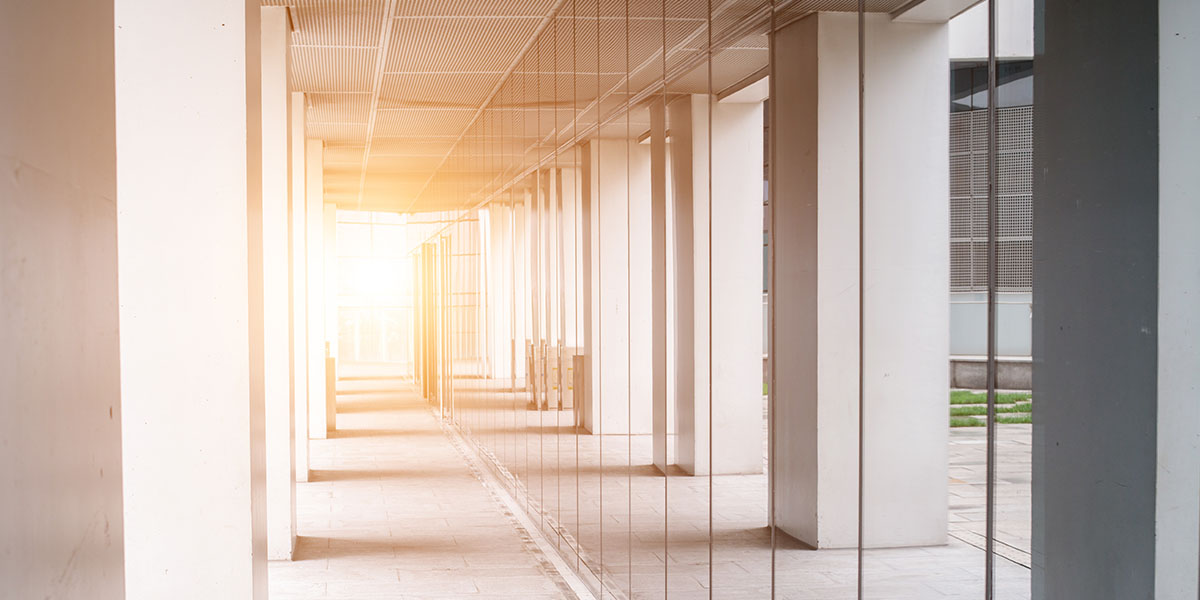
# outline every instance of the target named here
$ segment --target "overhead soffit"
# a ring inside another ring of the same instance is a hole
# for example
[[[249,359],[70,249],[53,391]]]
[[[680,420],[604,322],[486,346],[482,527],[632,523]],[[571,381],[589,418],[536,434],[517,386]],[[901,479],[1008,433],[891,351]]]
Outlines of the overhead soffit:
[[[620,120],[625,111],[662,87],[665,44],[669,93],[709,92],[707,1],[667,0],[665,23],[662,0],[629,0],[597,0],[263,0],[263,5],[288,6],[292,17],[291,85],[306,95],[308,136],[326,140],[326,198],[343,206],[415,211],[461,209],[483,198],[557,148],[567,148],[579,137],[595,135],[598,97],[600,121]],[[714,1],[712,90],[719,93],[767,65],[765,25],[769,9],[765,0]],[[778,2],[777,21],[783,22],[817,11],[855,11],[858,0],[797,0]],[[906,0],[868,0],[869,12],[891,12]],[[642,112],[635,112],[629,127],[636,137],[646,126]],[[624,127],[605,126],[600,130],[606,138]]]

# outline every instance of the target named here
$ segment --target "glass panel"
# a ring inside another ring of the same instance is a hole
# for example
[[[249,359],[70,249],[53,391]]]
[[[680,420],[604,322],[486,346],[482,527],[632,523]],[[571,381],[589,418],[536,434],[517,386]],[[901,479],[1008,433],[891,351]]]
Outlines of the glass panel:
[[[764,252],[764,104],[753,88],[768,82],[744,78],[744,72],[764,76],[769,64],[768,30],[771,6],[761,0],[742,0],[723,4],[713,19],[713,98],[711,119],[712,189],[709,211],[712,227],[709,238],[712,261],[710,269],[711,362],[713,366],[711,403],[712,493],[712,597],[770,598],[772,593],[771,539],[767,466],[768,409],[764,392],[763,288]]]
[[[631,528],[630,451],[633,427],[631,404],[628,226],[629,190],[628,113],[629,27],[627,2],[601,5],[601,72],[618,74],[613,84],[602,86],[601,109],[602,120],[598,138],[598,196],[600,314],[599,331],[599,408],[602,487],[601,496],[603,521],[601,559],[606,597],[628,597],[631,593]]]
[[[584,360],[583,389],[579,395],[580,407],[578,446],[578,527],[575,534],[579,547],[579,562],[587,584],[601,597],[603,529],[605,524],[601,506],[603,484],[601,454],[602,424],[599,416],[601,379],[599,375],[600,324],[601,316],[598,310],[600,305],[601,243],[599,233],[600,204],[598,199],[597,142],[592,139],[580,145],[580,227],[582,319],[581,325]],[[576,3],[576,42],[574,48],[577,75],[574,81],[580,111],[577,118],[586,132],[597,129],[597,101],[601,80],[599,59],[600,55],[600,1],[585,0]]]
[[[555,125],[553,166],[556,181],[552,189],[554,195],[556,280],[557,284],[557,318],[554,323],[556,334],[550,371],[554,394],[556,454],[559,499],[554,541],[572,568],[578,567],[578,550],[575,539],[579,524],[579,509],[578,432],[576,426],[576,401],[574,380],[574,357],[578,350],[577,303],[577,230],[576,226],[578,194],[577,156],[574,149],[575,85],[575,46],[577,23],[577,8],[574,1],[564,4],[555,22],[554,37]]]
[[[634,597],[662,598],[666,582],[665,539],[665,479],[655,460],[656,450],[665,448],[666,438],[660,430],[658,411],[666,407],[665,316],[655,312],[665,290],[665,258],[654,248],[664,242],[665,224],[655,217],[666,200],[654,189],[655,179],[665,175],[654,173],[653,146],[646,137],[650,128],[650,104],[662,101],[656,94],[643,102],[633,95],[651,91],[662,82],[663,7],[658,3],[636,3],[629,6],[628,37],[629,100],[622,135],[626,151],[625,178],[625,215],[626,300],[628,304],[628,380],[627,385],[630,432],[622,448],[627,464],[630,540],[629,557],[630,585]]]
[[[994,598],[1001,600],[1028,600],[1031,596],[1032,540],[1032,433],[1035,401],[1032,386],[1032,281],[1033,93],[1034,85],[1032,47],[1024,48],[1014,45],[1026,36],[999,36],[996,41],[997,75],[995,117],[991,129],[995,162],[994,201],[996,252],[994,311],[995,352],[998,363],[995,404],[994,496],[993,529]],[[1032,27],[1032,6],[1022,6],[1017,10],[996,10],[994,18],[997,31],[1013,31],[1022,26]]]
[[[705,300],[710,289],[708,284],[707,219],[708,178],[702,174],[707,170],[709,145],[706,139],[709,82],[709,6],[700,2],[667,4],[667,103],[665,109],[669,171],[670,207],[668,259],[674,281],[667,303],[674,317],[669,346],[675,356],[668,388],[674,413],[668,413],[667,522],[667,596],[697,596],[712,592],[711,481],[707,467],[710,440],[708,400],[710,380],[707,368],[709,355],[707,336],[709,313]]]

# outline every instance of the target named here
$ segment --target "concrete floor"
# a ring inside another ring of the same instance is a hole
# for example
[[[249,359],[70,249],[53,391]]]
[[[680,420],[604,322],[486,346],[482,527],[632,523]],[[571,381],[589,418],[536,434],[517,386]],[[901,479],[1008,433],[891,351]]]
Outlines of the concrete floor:
[[[859,564],[855,549],[812,551],[785,537],[776,538],[774,552],[766,522],[767,483],[765,474],[692,478],[675,471],[665,478],[651,464],[650,436],[577,436],[571,411],[535,411],[503,391],[471,389],[475,384],[464,384],[456,398],[458,423],[475,449],[491,458],[492,472],[534,519],[532,524],[603,598],[691,598],[728,598],[770,598],[773,574],[776,598],[836,600],[854,598]],[[464,458],[458,437],[445,435],[426,405],[403,380],[340,381],[338,433],[333,439],[312,441],[313,482],[298,485],[299,540],[296,562],[271,564],[271,600],[301,598],[574,597],[569,588]],[[983,428],[950,430],[949,544],[938,547],[866,550],[863,557],[864,598],[975,600],[983,595]],[[1012,425],[999,428],[998,548],[997,589],[1000,599],[1029,599],[1029,426]]]
[[[412,385],[396,381],[343,381],[339,383],[338,432],[331,439],[311,441],[312,481],[297,485],[298,541],[294,561],[269,563],[270,600],[390,598],[496,598],[551,599],[575,597],[523,531],[471,469],[450,437],[445,436],[423,400],[410,391]]]
[[[773,571],[776,598],[831,600],[856,597],[858,558],[854,549],[813,551],[784,536],[776,539],[774,553],[767,524],[767,477],[763,474],[695,478],[673,471],[665,479],[653,464],[650,435],[577,435],[571,411],[529,411],[526,403],[503,390],[471,389],[479,383],[462,382],[456,396],[457,418],[478,448],[511,475],[510,489],[541,517],[540,527],[591,577],[589,583],[607,598],[708,598],[710,586],[714,598],[770,598]],[[974,600],[983,596],[984,568],[983,538],[984,428],[951,430],[948,452],[950,463],[948,503],[950,534],[947,545],[921,548],[869,549],[863,553],[863,598],[924,600],[928,598]],[[998,598],[1029,599],[1029,511],[1030,425],[1004,425],[999,429],[998,552],[996,585]]]

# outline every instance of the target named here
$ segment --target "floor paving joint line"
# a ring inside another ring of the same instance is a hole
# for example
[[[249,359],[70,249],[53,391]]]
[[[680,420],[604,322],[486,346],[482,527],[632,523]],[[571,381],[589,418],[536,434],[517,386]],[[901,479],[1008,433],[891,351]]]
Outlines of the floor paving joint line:
[[[594,594],[562,558],[537,529],[515,500],[480,462],[480,459],[465,448],[466,443],[459,432],[439,419],[443,431],[470,466],[472,471],[494,498],[503,504],[525,533],[579,600],[595,600]]]

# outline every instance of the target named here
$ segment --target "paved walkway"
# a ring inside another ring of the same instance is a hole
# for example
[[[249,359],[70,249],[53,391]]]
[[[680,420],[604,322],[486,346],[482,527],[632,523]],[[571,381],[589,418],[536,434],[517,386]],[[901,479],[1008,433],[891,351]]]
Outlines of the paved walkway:
[[[396,380],[339,381],[338,432],[332,439],[311,441],[312,481],[298,485],[298,542],[294,561],[270,563],[270,600],[387,598],[391,599],[465,597],[543,599],[575,597],[524,532],[469,467],[455,444],[444,434],[424,403],[407,383]]]

